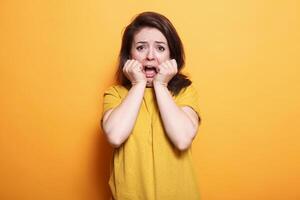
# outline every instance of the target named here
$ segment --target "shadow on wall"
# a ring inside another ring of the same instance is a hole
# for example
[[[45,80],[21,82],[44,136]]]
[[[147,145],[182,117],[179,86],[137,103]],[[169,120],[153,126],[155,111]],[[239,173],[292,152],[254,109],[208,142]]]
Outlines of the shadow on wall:
[[[93,184],[95,192],[95,199],[110,199],[111,195],[110,189],[109,188],[108,183],[110,172],[110,163],[112,156],[113,149],[109,144],[106,139],[104,134],[101,129],[102,128],[97,128],[96,133],[94,133],[95,137],[94,142],[95,140],[95,145],[93,149],[92,155],[93,157],[91,161],[92,163],[91,162],[92,169],[90,170],[90,174]]]

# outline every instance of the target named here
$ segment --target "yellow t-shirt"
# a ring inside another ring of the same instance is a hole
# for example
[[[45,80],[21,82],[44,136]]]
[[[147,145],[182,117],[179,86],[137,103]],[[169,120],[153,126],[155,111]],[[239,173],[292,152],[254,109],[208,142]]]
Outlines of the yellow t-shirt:
[[[131,134],[121,147],[114,149],[113,156],[111,163],[111,172],[109,182],[110,189],[115,200],[199,200],[200,198],[197,180],[192,161],[191,148],[185,151],[181,151],[176,148],[168,138],[164,130],[163,125],[155,99],[155,93],[153,88],[146,88],[143,100],[135,125]],[[103,113],[110,109],[119,105],[126,96],[128,91],[125,87],[119,85],[112,86],[105,91],[104,96],[104,106]],[[198,95],[194,87],[191,85],[186,88],[181,90],[179,94],[173,98],[178,106],[189,106],[199,114],[198,99]]]

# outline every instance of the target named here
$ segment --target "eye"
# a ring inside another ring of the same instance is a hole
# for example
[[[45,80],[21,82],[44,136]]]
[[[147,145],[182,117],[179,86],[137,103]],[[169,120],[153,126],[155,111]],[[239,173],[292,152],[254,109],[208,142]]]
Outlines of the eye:
[[[159,51],[164,51],[165,49],[166,48],[162,46],[158,46]]]
[[[139,51],[143,50],[145,48],[144,45],[139,45],[141,46],[137,46],[136,49]]]

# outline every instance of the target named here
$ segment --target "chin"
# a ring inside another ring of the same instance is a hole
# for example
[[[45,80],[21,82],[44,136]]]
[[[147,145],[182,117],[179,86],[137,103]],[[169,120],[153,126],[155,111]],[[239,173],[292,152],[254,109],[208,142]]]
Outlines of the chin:
[[[153,78],[147,78],[147,82],[146,87],[153,87]]]

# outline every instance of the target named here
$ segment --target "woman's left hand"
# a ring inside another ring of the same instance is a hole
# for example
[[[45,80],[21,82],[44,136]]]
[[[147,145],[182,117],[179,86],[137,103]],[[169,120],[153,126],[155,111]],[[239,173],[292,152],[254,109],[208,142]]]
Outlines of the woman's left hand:
[[[158,66],[158,73],[154,78],[153,82],[154,84],[158,83],[163,85],[166,86],[167,86],[169,81],[176,75],[178,71],[177,67],[177,63],[175,59],[171,59],[173,60],[168,60],[162,63]]]

